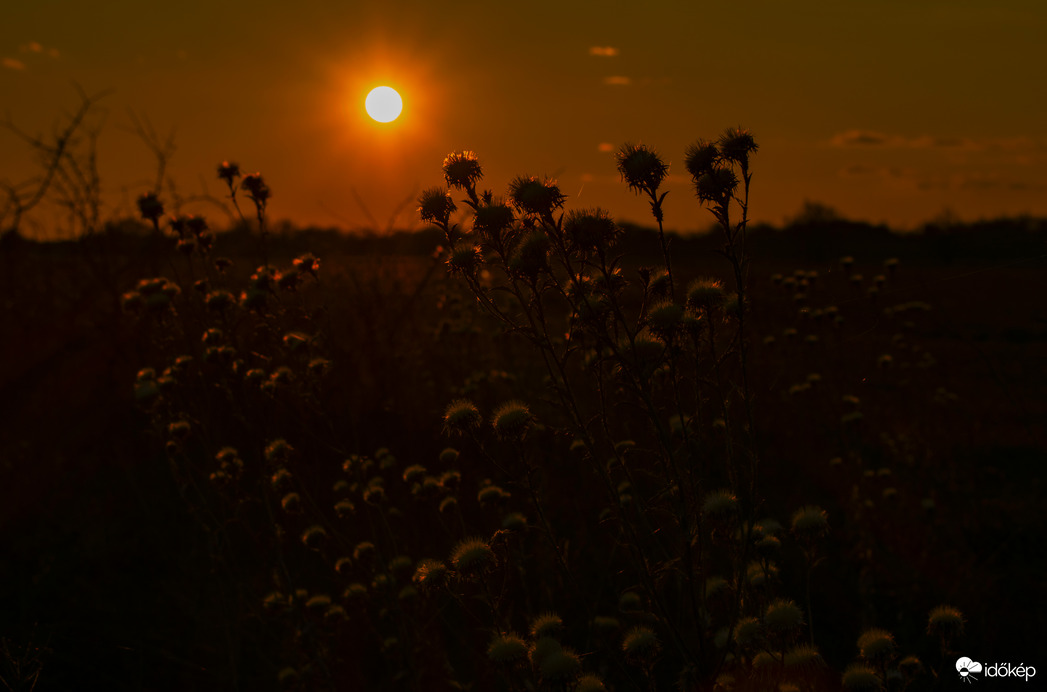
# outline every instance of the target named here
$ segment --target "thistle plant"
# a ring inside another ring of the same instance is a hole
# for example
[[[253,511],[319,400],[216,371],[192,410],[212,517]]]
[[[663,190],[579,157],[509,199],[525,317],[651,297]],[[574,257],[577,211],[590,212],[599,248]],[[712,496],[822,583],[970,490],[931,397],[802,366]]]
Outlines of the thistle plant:
[[[472,451],[500,473],[499,485],[523,488],[556,564],[559,584],[593,619],[592,599],[577,584],[602,580],[565,552],[558,530],[563,499],[552,495],[549,478],[564,471],[543,464],[537,438],[524,433],[536,419],[551,441],[586,464],[573,473],[590,493],[602,493],[604,510],[587,520],[614,527],[607,550],[623,555],[621,569],[646,596],[652,624],[636,624],[619,646],[653,690],[662,661],[689,671],[707,670],[714,680],[727,669],[756,680],[773,669],[782,681],[787,669],[808,670],[819,657],[812,644],[797,649],[810,620],[810,597],[804,612],[790,600],[772,599],[780,538],[754,518],[763,501],[758,492],[756,428],[747,371],[748,262],[745,245],[754,140],[746,130],[731,129],[715,143],[699,142],[685,156],[699,203],[708,207],[722,229],[723,253],[735,278],[732,293],[717,279],[697,278],[679,298],[663,223],[664,181],[669,169],[656,152],[643,145],[624,145],[617,154],[618,169],[630,189],[649,198],[663,261],[662,267],[631,267],[614,248],[621,229],[602,209],[565,210],[566,198],[554,180],[522,175],[510,181],[504,198],[478,188],[484,173],[474,152],[455,152],[444,160],[444,175],[450,189],[428,188],[419,199],[419,216],[442,231],[447,271],[465,284],[483,310],[507,332],[525,340],[540,355],[550,399],[539,414],[514,401],[494,410],[489,434],[477,423],[483,415],[473,402],[453,401],[444,417],[446,432],[467,437]],[[717,647],[715,633],[722,626],[731,632],[746,617],[755,617],[764,647],[749,654],[733,639]],[[803,529],[794,538],[813,556],[820,533]],[[451,222],[459,202],[471,212],[467,224]],[[491,485],[480,493],[487,503],[498,493]],[[735,372],[741,381],[737,388],[728,385]]]

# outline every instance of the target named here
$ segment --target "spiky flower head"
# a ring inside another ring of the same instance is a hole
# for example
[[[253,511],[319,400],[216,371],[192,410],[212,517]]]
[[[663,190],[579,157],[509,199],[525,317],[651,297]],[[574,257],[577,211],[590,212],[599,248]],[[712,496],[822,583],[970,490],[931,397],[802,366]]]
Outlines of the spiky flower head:
[[[218,178],[225,181],[231,188],[235,179],[241,176],[239,164],[223,161],[217,168]]]
[[[554,651],[543,658],[539,666],[539,671],[543,680],[551,682],[566,682],[576,677],[581,671],[581,664],[580,657],[570,649],[562,648],[558,651]]]
[[[784,662],[787,669],[800,675],[807,675],[815,670],[824,666],[824,661],[817,649],[813,646],[806,644],[801,644],[791,648],[785,653]]]
[[[510,632],[504,635],[500,635],[493,638],[487,649],[488,657],[495,663],[499,665],[513,665],[527,658],[528,647],[524,640],[517,634]]]
[[[493,203],[480,206],[476,209],[473,225],[473,230],[485,240],[496,243],[501,237],[503,232],[512,227],[515,219],[511,208],[502,203]]]
[[[669,168],[655,151],[642,144],[625,143],[617,152],[616,157],[617,167],[623,179],[631,189],[638,193],[646,193],[653,196],[668,173]]]
[[[596,674],[585,674],[579,678],[573,692],[606,692],[607,688],[602,680]]]
[[[439,187],[432,187],[423,191],[419,198],[419,211],[422,221],[442,225],[448,225],[451,214],[456,210],[456,206],[451,197],[450,191]]]
[[[514,400],[503,404],[495,410],[492,419],[492,424],[497,435],[504,440],[518,440],[523,438],[533,422],[533,418],[526,404]]]
[[[720,162],[720,152],[715,143],[709,142],[703,139],[699,139],[685,149],[685,166],[695,182],[702,176],[711,170]]]
[[[260,173],[254,173],[243,177],[241,184],[242,188],[246,190],[250,199],[261,209],[263,209],[271,195],[271,191]]]
[[[445,410],[444,417],[444,427],[450,434],[461,434],[479,427],[482,422],[482,418],[476,405],[465,399],[454,400]]]
[[[316,523],[315,526],[310,527],[302,533],[302,543],[308,548],[317,549],[324,541],[327,537],[327,531]]]
[[[511,493],[496,485],[487,485],[478,492],[477,499],[481,506],[494,505],[502,505],[511,497]]]
[[[536,229],[527,235],[516,245],[509,262],[509,269],[516,273],[533,279],[548,266],[548,253],[551,242],[545,232]]]
[[[600,208],[568,211],[563,222],[563,230],[564,234],[573,247],[584,252],[591,252],[601,248],[606,248],[612,246],[620,234],[620,229],[607,211]]]
[[[629,631],[624,637],[621,647],[624,654],[633,660],[649,660],[656,656],[660,648],[659,640],[653,630],[644,626],[637,626]]]
[[[475,276],[480,266],[483,262],[483,256],[479,247],[467,244],[460,244],[453,247],[447,260],[447,264],[452,273],[459,273],[470,278]]]
[[[899,670],[907,679],[911,679],[922,673],[924,669],[922,661],[916,656],[911,655],[903,658],[898,665]]]
[[[647,324],[651,331],[662,340],[668,342],[679,331],[684,315],[684,310],[683,306],[668,300],[664,300],[650,307],[647,314]]]
[[[315,279],[320,267],[320,259],[311,253],[304,253],[293,260],[292,264],[297,271],[311,274]]]
[[[738,511],[738,499],[732,492],[726,489],[721,489],[709,493],[706,497],[703,503],[703,512],[706,516],[723,518],[731,516]]]
[[[517,512],[508,513],[503,519],[502,524],[502,529],[509,531],[521,531],[527,528],[527,520],[524,514]]]
[[[771,631],[786,632],[795,630],[803,624],[803,615],[801,610],[794,601],[787,599],[778,599],[769,604],[765,611],[764,622]]]
[[[154,192],[149,192],[140,196],[137,200],[137,207],[142,218],[151,222],[155,225],[158,224],[159,218],[163,215],[164,211],[163,205]]]
[[[539,615],[532,620],[530,631],[531,635],[536,639],[544,637],[554,637],[558,635],[563,628],[563,622],[561,617],[557,614],[553,612],[547,612]]]
[[[895,642],[892,634],[880,628],[871,628],[866,630],[859,636],[857,643],[860,655],[869,662],[880,662],[889,658],[893,654],[895,647]]]
[[[416,566],[412,580],[417,585],[423,588],[428,589],[438,588],[446,583],[449,572],[446,564],[439,560],[431,559],[423,559]]]
[[[929,615],[927,626],[928,635],[935,636],[950,640],[962,634],[964,629],[964,619],[960,610],[952,606],[943,604],[934,608]]]
[[[527,215],[538,217],[549,217],[555,209],[561,209],[566,198],[561,192],[555,181],[541,180],[533,176],[517,176],[509,185],[509,198],[513,206],[520,212]]]
[[[721,306],[725,300],[726,294],[723,284],[720,280],[707,277],[698,277],[691,282],[687,290],[687,305],[693,309],[707,311]]]
[[[793,514],[791,521],[792,531],[799,537],[816,537],[822,535],[828,531],[829,528],[826,511],[816,505],[808,505],[802,507]]]
[[[880,679],[874,670],[864,663],[856,662],[849,665],[845,670],[842,677],[843,686],[848,690],[855,692],[879,692],[882,687]]]
[[[759,620],[755,618],[750,617],[741,619],[736,625],[734,631],[734,639],[740,646],[745,647],[755,646],[763,637],[763,629]]]
[[[701,203],[707,202],[719,205],[723,205],[730,201],[731,197],[740,182],[733,170],[725,166],[717,166],[702,174],[695,182],[696,195]]]
[[[475,188],[475,184],[482,178],[482,170],[475,152],[467,151],[453,152],[446,157],[443,162],[443,170],[448,186],[464,190],[470,190]]]
[[[739,164],[744,173],[748,168],[750,155],[756,152],[759,148],[752,134],[749,130],[739,127],[726,128],[717,141],[722,158]]]
[[[453,567],[461,573],[468,576],[479,574],[494,566],[496,559],[495,554],[487,542],[480,538],[471,538],[460,541],[451,552],[450,561]]]

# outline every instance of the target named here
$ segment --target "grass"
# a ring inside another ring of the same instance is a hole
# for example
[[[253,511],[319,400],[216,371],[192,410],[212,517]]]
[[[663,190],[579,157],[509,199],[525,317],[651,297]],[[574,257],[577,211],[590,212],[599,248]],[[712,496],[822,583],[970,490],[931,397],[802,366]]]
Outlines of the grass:
[[[3,392],[20,406],[3,422],[4,538],[13,557],[3,569],[7,685],[68,690],[89,681],[123,689],[346,688],[647,689],[805,685],[819,689],[886,684],[926,690],[947,682],[955,652],[1016,651],[1037,639],[1036,622],[1016,615],[1039,610],[1036,518],[1044,494],[1035,473],[1046,442],[1032,424],[1044,415],[1037,353],[1043,334],[1031,299],[1043,267],[1001,262],[957,268],[901,253],[895,272],[883,257],[809,260],[760,255],[781,238],[748,231],[738,201],[714,186],[699,187],[723,234],[696,247],[666,234],[623,233],[598,214],[558,216],[563,202],[552,182],[522,177],[510,183],[505,212],[481,190],[479,161],[462,154],[444,174],[487,227],[454,226],[430,194],[429,221],[441,221],[442,254],[338,254],[268,233],[263,246],[218,234],[209,253],[187,225],[179,241],[155,214],[154,240],[98,238],[65,247],[27,244],[5,254]],[[658,210],[657,155],[622,149],[623,177]],[[928,615],[942,603],[961,610],[964,631],[929,628]],[[140,278],[162,275],[181,287],[168,299]],[[228,290],[238,305],[209,310],[207,295]],[[702,276],[721,288],[703,300],[688,289]],[[256,202],[244,221],[264,224],[266,211]],[[741,294],[742,322],[730,293]]]

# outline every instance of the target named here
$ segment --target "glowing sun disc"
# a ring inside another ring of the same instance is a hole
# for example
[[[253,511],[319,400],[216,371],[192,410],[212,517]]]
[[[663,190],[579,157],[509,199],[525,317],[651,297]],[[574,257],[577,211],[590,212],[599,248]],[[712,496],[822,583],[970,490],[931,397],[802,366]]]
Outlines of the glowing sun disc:
[[[365,101],[365,109],[371,118],[379,122],[390,122],[394,120],[400,115],[403,106],[401,97],[395,90],[387,86],[379,86],[369,92]]]

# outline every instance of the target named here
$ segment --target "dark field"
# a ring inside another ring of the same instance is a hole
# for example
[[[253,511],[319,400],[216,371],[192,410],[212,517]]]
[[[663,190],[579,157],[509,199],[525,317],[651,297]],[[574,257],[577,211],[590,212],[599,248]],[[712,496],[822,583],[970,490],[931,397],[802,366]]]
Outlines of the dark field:
[[[237,293],[259,261],[248,237],[218,235],[214,254],[234,261],[224,276],[146,239],[112,235],[64,245],[38,245],[7,237],[1,252],[0,426],[1,672],[10,689],[39,689],[454,689],[528,689],[488,659],[488,644],[502,621],[525,635],[533,617],[550,610],[563,617],[563,639],[614,689],[671,689],[686,667],[651,593],[664,591],[670,611],[689,577],[671,558],[634,575],[596,477],[574,452],[535,348],[482,315],[472,295],[431,256],[436,236],[355,244],[318,235],[274,239],[269,262],[283,268],[307,250],[320,258],[320,269],[255,316],[219,319],[205,310],[191,280],[205,277]],[[1041,666],[1046,676],[1042,470],[1047,462],[1047,270],[1042,233],[1008,245],[945,235],[902,240],[756,236],[751,248],[749,360],[759,468],[752,515],[777,518],[784,528],[801,505],[824,507],[829,527],[810,570],[809,630],[824,662],[794,689],[837,689],[862,632],[876,626],[892,633],[897,659],[914,654],[924,663],[908,689],[933,689],[941,665],[940,690],[958,686],[937,640],[926,635],[928,613],[941,603],[959,608],[967,622],[950,653]],[[506,400],[525,401],[540,424],[520,446],[535,460],[534,484],[505,477],[490,455],[508,464],[516,444],[496,439],[482,453],[472,440],[445,435],[445,408],[461,396],[474,401],[484,417]],[[459,541],[472,536],[500,546],[489,592],[464,579],[447,596],[424,589],[416,573],[422,558],[446,559]],[[806,549],[784,539],[765,576],[777,595],[805,604]],[[711,241],[673,243],[678,285],[700,275],[733,280]],[[121,296],[152,275],[182,283],[172,313],[122,310]],[[279,438],[295,447],[289,465],[304,509],[283,517],[266,447]],[[660,260],[656,236],[632,231],[622,240],[625,278]],[[168,391],[136,397],[136,373],[147,367],[161,373],[181,353],[194,357]],[[661,655],[622,661],[616,628],[649,627],[660,641]],[[702,424],[705,493],[729,482],[717,457],[716,415]],[[200,335],[215,325],[235,334],[240,369],[206,353]],[[240,484],[208,483],[220,448],[237,448],[244,467]],[[404,478],[416,463],[438,474],[457,469],[430,498]],[[609,437],[645,447],[644,417],[625,411]],[[637,461],[635,485],[660,517],[657,467]],[[275,378],[280,365],[294,373],[261,393],[243,382],[248,367]],[[722,615],[710,604],[696,641],[712,642]],[[486,479],[509,490],[508,499],[480,501]],[[527,516],[522,538],[502,530],[513,511]],[[357,506],[347,519],[330,510],[344,490]],[[788,280],[799,270],[811,285],[798,302]],[[569,567],[561,573],[547,537],[555,535]],[[301,351],[281,338],[291,331],[309,336]],[[699,578],[719,575],[712,549]],[[371,541],[375,568],[353,552]],[[350,584],[366,584],[363,600],[342,595]],[[539,527],[532,492],[546,509],[548,525]],[[453,464],[439,457],[449,445],[462,451]],[[641,593],[642,607],[625,607],[627,592]],[[327,535],[314,544],[305,534],[319,524]],[[192,426],[183,438],[169,426],[180,419]],[[596,405],[596,393],[582,389],[582,403]],[[263,502],[249,489],[274,488]],[[350,567],[334,569],[341,556],[354,556]],[[689,673],[705,687],[709,670]],[[698,662],[719,661],[704,648]]]

